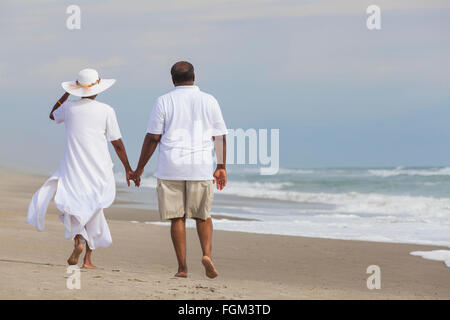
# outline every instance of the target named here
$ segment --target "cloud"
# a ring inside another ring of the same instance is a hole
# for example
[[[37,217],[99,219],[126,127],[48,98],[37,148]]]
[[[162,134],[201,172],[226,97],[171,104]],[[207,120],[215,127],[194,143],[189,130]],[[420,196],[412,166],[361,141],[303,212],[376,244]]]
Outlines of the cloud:
[[[207,21],[212,22],[217,21],[241,19],[294,17],[319,16],[350,14],[357,14],[366,15],[365,9],[373,4],[373,0],[244,0],[173,0],[159,1],[137,0],[126,2],[119,0],[110,0],[106,1],[83,1],[78,3],[81,9],[82,15],[120,17],[127,15],[132,15],[136,17],[143,16],[154,18],[161,16],[166,20],[179,21]],[[53,0],[39,0],[35,1],[17,0],[2,0],[2,20],[21,28],[39,27],[38,23],[49,21],[57,15],[66,16],[65,8],[71,3]],[[376,5],[380,6],[382,12],[436,9],[450,9],[450,2],[445,0],[377,0]],[[10,11],[13,15],[8,14]]]
[[[62,57],[53,62],[50,62],[29,70],[28,75],[34,78],[43,78],[48,80],[48,81],[65,79],[68,77],[74,77],[78,72],[80,70],[84,68],[93,68],[98,69],[113,68],[124,66],[125,62],[121,57],[111,57],[103,61],[92,61],[88,59],[72,57]]]
[[[406,26],[394,32],[392,27],[387,33],[383,29],[377,46],[366,39],[368,35],[365,26],[366,8],[373,0],[283,0],[223,0],[159,1],[135,0],[132,4],[121,1],[79,1],[82,12],[82,30],[69,32],[65,26],[65,9],[69,2],[59,1],[18,1],[1,3],[6,9],[0,15],[7,18],[7,28],[1,31],[3,42],[9,44],[0,54],[3,61],[9,62],[2,70],[5,79],[8,70],[15,70],[8,77],[8,85],[12,87],[23,79],[14,74],[28,75],[33,79],[60,80],[75,74],[82,68],[89,66],[99,69],[115,69],[114,73],[129,78],[131,82],[147,76],[142,70],[151,68],[153,73],[167,69],[177,59],[188,59],[203,69],[203,75],[213,69],[225,75],[257,73],[261,77],[272,77],[281,84],[295,80],[298,75],[314,80],[346,81],[379,80],[409,76],[432,82],[434,78],[443,83],[449,76],[436,67],[449,51],[447,47],[437,47],[434,16],[424,14],[424,19],[411,24],[408,19],[415,20],[421,12],[397,18]],[[385,19],[384,13],[450,7],[449,1],[377,0]],[[425,36],[435,42],[424,42]],[[301,19],[307,16],[315,16],[310,19]],[[373,40],[378,34],[370,34]]]
[[[258,18],[304,17],[311,16],[319,16],[340,15],[357,14],[365,16],[367,7],[373,4],[373,0],[338,0],[340,1],[320,0],[315,1],[309,0],[293,0],[289,1],[264,1],[263,3],[259,1],[241,1],[238,5],[221,4],[220,9],[211,11],[206,8],[200,10],[201,14],[194,14],[194,19],[199,19],[213,21]],[[420,1],[422,0],[379,0],[375,2],[381,9],[383,13],[397,11],[405,11],[428,9],[450,9],[450,4],[448,1],[440,0]],[[202,14],[207,11],[209,14]]]

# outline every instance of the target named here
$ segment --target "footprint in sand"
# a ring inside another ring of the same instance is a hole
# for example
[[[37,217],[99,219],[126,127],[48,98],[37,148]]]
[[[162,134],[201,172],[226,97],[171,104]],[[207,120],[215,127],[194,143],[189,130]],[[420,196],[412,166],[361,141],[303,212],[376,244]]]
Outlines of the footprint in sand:
[[[200,285],[196,285],[195,288],[200,289],[206,289],[209,288],[201,285]]]

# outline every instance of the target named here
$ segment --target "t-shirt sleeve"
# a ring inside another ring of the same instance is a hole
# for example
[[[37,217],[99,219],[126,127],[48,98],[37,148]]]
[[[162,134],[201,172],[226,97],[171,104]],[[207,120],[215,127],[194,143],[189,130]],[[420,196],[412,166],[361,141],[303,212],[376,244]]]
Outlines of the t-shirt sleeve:
[[[212,110],[211,118],[212,124],[213,137],[214,136],[219,136],[226,135],[228,132],[227,128],[222,115],[221,109],[217,100],[213,99],[212,106],[211,110]]]
[[[59,124],[65,121],[65,110],[67,102],[66,100],[60,107],[54,111],[53,112],[53,116],[56,123]]]
[[[163,134],[164,132],[165,116],[163,108],[160,102],[157,100],[154,105],[151,113],[147,128],[147,133],[156,134]]]
[[[108,111],[106,125],[106,133],[108,141],[114,141],[119,139],[122,137],[121,134],[116,115],[114,109],[108,107]]]

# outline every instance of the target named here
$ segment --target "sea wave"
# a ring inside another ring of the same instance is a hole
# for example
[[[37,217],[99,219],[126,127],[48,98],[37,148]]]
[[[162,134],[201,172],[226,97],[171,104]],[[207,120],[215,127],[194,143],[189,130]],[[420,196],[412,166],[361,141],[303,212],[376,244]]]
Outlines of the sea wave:
[[[450,176],[450,167],[438,168],[417,169],[413,169],[401,167],[398,167],[394,169],[377,169],[367,170],[372,175],[380,177],[389,177],[402,175],[415,176]]]
[[[313,170],[301,169],[294,169],[280,168],[278,172],[278,174],[300,174],[298,175],[307,174],[313,174],[317,171]]]
[[[228,188],[223,191],[224,193],[247,197],[268,199],[306,203],[328,204],[336,206],[336,211],[344,213],[371,214],[392,215],[408,215],[420,218],[434,217],[445,219],[445,223],[450,223],[450,198],[439,198],[420,196],[394,195],[389,195],[374,193],[361,193],[357,192],[337,193],[322,193],[302,192],[286,190],[282,190],[284,183],[264,183],[230,182]]]

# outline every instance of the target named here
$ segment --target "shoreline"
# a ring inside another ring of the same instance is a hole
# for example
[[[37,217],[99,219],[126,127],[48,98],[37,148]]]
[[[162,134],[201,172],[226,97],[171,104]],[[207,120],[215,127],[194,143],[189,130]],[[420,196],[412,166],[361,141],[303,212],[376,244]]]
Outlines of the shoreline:
[[[420,257],[409,255],[410,251],[425,251],[443,249],[437,246],[301,237],[214,230],[213,257],[220,276],[213,280],[206,278],[200,262],[201,252],[195,230],[187,229],[189,278],[185,279],[174,278],[176,263],[168,226],[129,222],[132,216],[159,217],[155,211],[124,208],[116,205],[105,210],[113,237],[113,244],[110,248],[95,250],[93,258],[98,270],[81,270],[82,290],[68,290],[65,286],[67,277],[65,260],[71,251],[72,242],[64,239],[63,227],[56,214],[57,210],[52,202],[48,209],[45,232],[39,232],[25,222],[26,210],[32,195],[45,181],[45,177],[0,170],[0,241],[3,245],[0,254],[0,298],[7,299],[450,299],[449,269],[440,261],[426,260]],[[369,290],[366,285],[369,275],[366,271],[369,265],[379,265],[382,276],[382,286],[380,290]]]
[[[125,200],[117,200],[128,193],[122,190],[126,187],[126,184],[116,184],[118,188],[117,187],[116,198],[111,207],[107,208],[108,213],[104,215],[109,220],[126,221],[132,223],[136,222],[140,223],[167,222],[160,220],[158,209],[146,208],[144,202]],[[392,244],[404,244],[424,246],[432,246],[438,248],[450,249],[450,246],[440,245],[425,243],[385,241],[351,239],[347,239],[328,237],[323,237],[283,234],[274,233],[254,232],[227,230],[219,230],[227,232],[238,232],[252,234],[269,235],[293,237],[336,240],[370,242]],[[27,190],[33,190],[30,196],[30,201],[32,194],[50,177],[39,173],[31,173],[31,171],[23,171],[13,168],[8,174],[15,177],[29,177],[37,181],[41,180],[43,182],[35,185],[34,189]],[[211,216],[214,219],[220,220],[224,219],[232,221],[263,221],[257,219],[245,218],[237,216],[216,214],[212,213]],[[241,196],[241,200],[250,200],[273,201],[283,203],[283,202],[296,203],[292,201],[286,201],[274,199],[256,198],[252,198]],[[5,174],[5,170],[10,169],[0,164],[0,177]],[[327,205],[322,203],[309,203],[307,204]],[[234,196],[226,194],[225,197]],[[127,212],[123,212],[125,209]]]

